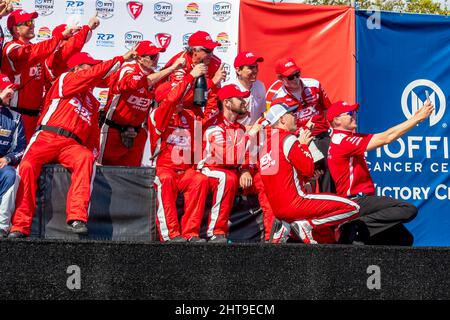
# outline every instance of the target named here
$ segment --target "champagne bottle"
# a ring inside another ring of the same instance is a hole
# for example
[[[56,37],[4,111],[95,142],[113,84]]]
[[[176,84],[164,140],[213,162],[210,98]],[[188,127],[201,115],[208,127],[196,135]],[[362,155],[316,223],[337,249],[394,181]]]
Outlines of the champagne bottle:
[[[206,105],[207,97],[207,84],[206,79],[204,75],[200,75],[195,81],[194,88],[194,104],[203,107]]]

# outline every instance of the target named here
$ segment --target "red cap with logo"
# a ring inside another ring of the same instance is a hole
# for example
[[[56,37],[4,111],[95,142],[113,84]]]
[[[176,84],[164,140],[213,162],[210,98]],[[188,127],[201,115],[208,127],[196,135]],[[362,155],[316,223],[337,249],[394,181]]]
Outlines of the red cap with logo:
[[[221,100],[228,99],[234,97],[240,97],[244,98],[249,97],[250,93],[250,91],[242,91],[237,85],[233,84],[229,84],[221,88],[217,93],[218,99]]]
[[[17,24],[25,22],[34,19],[38,17],[38,13],[37,12],[33,12],[29,13],[21,9],[17,9],[10,13],[7,20],[7,28],[11,30],[13,26],[16,26]]]
[[[335,117],[336,117],[342,114],[343,113],[358,110],[360,105],[358,103],[354,104],[349,104],[346,102],[342,101],[338,101],[330,106],[327,111],[327,118],[330,123]]]
[[[234,67],[237,68],[242,67],[240,66],[252,65],[258,62],[262,62],[264,61],[263,57],[257,56],[253,53],[252,52],[244,51],[245,52],[240,52],[236,57],[234,61]]]
[[[291,75],[296,72],[300,72],[302,70],[296,64],[293,58],[283,58],[276,61],[275,70],[276,74],[278,74],[286,77]]]
[[[103,61],[95,59],[89,54],[85,52],[79,52],[71,56],[67,62],[67,65],[69,69],[74,68],[72,67],[78,66],[83,64],[94,65],[99,63]]]
[[[18,88],[18,84],[12,83],[9,78],[9,77],[2,73],[0,73],[0,90],[5,90],[8,86],[12,85],[11,88],[14,89]]]
[[[194,33],[189,37],[188,42],[189,47],[197,47],[197,46],[212,50],[218,46],[221,46],[221,44],[212,40],[210,34],[204,31],[198,31]]]
[[[145,40],[139,42],[137,48],[136,46],[136,51],[138,55],[138,56],[149,55],[155,55],[159,53],[160,52],[165,52],[165,48],[161,48],[154,45],[151,41]]]

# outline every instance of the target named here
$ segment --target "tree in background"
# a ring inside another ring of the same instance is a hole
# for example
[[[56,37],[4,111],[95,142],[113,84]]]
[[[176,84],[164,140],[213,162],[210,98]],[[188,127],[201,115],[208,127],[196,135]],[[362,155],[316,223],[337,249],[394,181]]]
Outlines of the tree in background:
[[[429,0],[357,0],[353,1],[349,0],[305,0],[304,3],[315,5],[351,5],[354,3],[356,8],[361,9],[377,9],[383,11],[389,11],[402,12],[415,13],[432,14],[449,15],[450,11],[448,7],[442,8],[440,3]]]

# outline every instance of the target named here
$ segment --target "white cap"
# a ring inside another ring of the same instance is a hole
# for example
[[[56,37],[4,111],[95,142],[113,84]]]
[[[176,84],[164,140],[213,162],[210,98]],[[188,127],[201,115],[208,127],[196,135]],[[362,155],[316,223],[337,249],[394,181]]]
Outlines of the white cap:
[[[265,118],[269,123],[271,125],[272,125],[278,121],[283,115],[289,112],[295,111],[298,107],[298,105],[292,106],[290,108],[287,104],[283,103],[278,103],[273,105],[272,105],[267,112]]]

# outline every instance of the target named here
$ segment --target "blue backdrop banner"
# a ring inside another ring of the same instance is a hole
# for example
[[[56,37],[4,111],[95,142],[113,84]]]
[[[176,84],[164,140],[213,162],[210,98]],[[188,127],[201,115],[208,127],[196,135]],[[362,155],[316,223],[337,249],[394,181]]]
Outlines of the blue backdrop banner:
[[[450,77],[450,19],[444,16],[394,13],[367,11],[356,11],[357,83],[357,101],[362,105],[358,117],[359,131],[367,133],[381,132],[411,117],[417,109],[422,106],[428,94],[436,109],[430,118],[393,143],[368,153],[369,166],[376,186],[377,194],[404,200],[414,204],[419,208],[419,214],[416,219],[406,225],[413,235],[415,246],[450,246],[450,182],[449,167]]]

